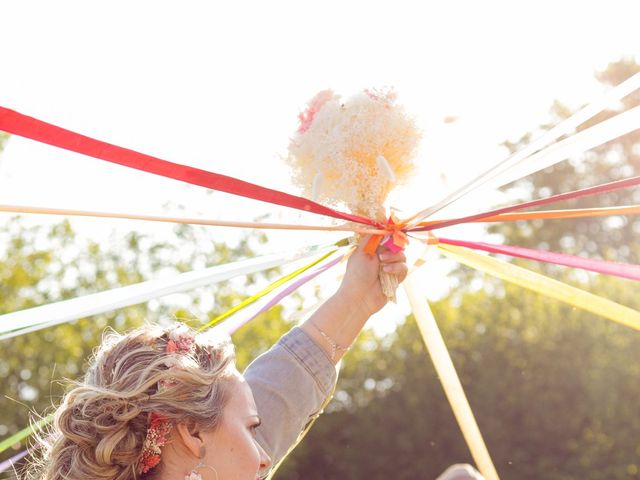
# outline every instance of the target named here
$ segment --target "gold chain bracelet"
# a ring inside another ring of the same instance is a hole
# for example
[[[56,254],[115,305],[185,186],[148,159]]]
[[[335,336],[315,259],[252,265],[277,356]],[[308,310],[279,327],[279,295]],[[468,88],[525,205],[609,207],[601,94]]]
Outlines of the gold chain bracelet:
[[[322,336],[327,341],[331,348],[331,359],[333,362],[338,351],[346,353],[348,351],[348,347],[344,347],[340,345],[332,338],[313,322],[310,322],[311,324]]]

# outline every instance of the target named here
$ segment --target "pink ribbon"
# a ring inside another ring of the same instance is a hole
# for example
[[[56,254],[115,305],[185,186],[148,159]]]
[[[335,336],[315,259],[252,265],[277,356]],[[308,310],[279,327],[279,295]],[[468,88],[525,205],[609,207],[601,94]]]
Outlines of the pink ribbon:
[[[283,299],[314,278],[340,262],[344,258],[343,254],[291,284],[285,289],[276,295],[258,311],[248,318],[239,320],[231,318],[223,322],[215,328],[220,328],[225,331],[230,335],[234,334],[240,328],[254,319],[261,314],[267,311]]]
[[[440,243],[458,246],[500,254],[577,268],[639,281],[640,281],[640,265],[613,262],[604,260],[586,258],[578,256],[512,246],[491,244],[487,243],[458,240],[439,237]]]

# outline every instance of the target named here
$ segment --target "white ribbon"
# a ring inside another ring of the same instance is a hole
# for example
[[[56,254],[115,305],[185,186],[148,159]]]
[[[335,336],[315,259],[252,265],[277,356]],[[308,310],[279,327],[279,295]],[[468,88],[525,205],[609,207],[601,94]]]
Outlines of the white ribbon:
[[[552,145],[541,151],[525,159],[513,169],[489,181],[483,188],[498,188],[524,177],[554,165],[566,159],[592,149],[640,128],[640,106],[637,106]]]
[[[583,108],[521,149],[500,162],[467,183],[434,205],[414,215],[409,225],[412,226],[427,218],[438,211],[456,201],[467,194],[499,176],[510,171],[524,162],[533,154],[562,136],[572,132],[580,125],[593,117],[615,102],[620,100],[640,87],[640,73],[637,73],[607,92],[602,97]],[[515,176],[500,184],[502,185],[521,178],[527,174]],[[540,169],[528,171],[532,173]],[[604,142],[591,146],[596,146]]]
[[[264,270],[319,253],[336,246],[332,245],[314,246],[291,252],[273,254],[212,267],[198,271],[182,273],[171,278],[151,280],[80,297],[18,311],[0,316],[0,334],[0,340],[11,338],[22,334],[109,311],[145,302],[151,299],[174,293],[185,291],[223,281],[242,275],[246,275]]]

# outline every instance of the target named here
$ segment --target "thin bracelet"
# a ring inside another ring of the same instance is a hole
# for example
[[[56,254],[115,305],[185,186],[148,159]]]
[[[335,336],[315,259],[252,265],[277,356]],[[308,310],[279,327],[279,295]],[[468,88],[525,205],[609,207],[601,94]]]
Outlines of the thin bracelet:
[[[328,335],[313,322],[308,322],[324,337],[329,344],[331,348],[331,361],[335,361],[336,352],[339,351],[346,353],[349,349],[340,345]]]

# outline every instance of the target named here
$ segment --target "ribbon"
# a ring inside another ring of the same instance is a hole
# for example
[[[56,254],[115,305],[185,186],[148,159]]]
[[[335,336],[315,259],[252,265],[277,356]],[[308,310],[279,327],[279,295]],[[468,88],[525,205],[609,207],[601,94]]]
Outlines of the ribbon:
[[[376,225],[374,221],[367,218],[338,211],[304,198],[264,187],[227,176],[208,171],[171,162],[91,138],[56,126],[0,106],[0,130],[88,156],[192,184],[265,202],[363,224]]]
[[[202,270],[183,273],[167,279],[152,280],[41,306],[10,313],[0,316],[0,333],[6,333],[0,336],[2,340],[44,328],[140,303],[169,294],[188,290],[226,280],[238,276],[257,272],[318,253],[328,248],[333,248],[334,244],[326,246],[313,246],[296,251],[274,254],[212,267]]]
[[[478,219],[472,221],[475,222],[504,222],[524,220],[547,219],[565,219],[604,216],[625,215],[636,215],[640,214],[640,205],[630,205],[628,206],[573,209],[550,210],[529,212],[505,213]],[[430,226],[445,221],[452,220],[448,219],[446,220],[440,220],[420,222],[419,226]]]
[[[263,313],[267,311],[283,299],[314,278],[340,262],[345,257],[343,255],[336,258],[293,283],[281,292],[276,295],[266,304],[259,310],[248,318],[239,320],[235,319],[230,319],[221,324],[216,327],[224,331],[230,335],[234,334],[237,330]]]
[[[576,307],[640,331],[640,312],[612,301],[515,265],[492,258],[488,256],[479,254],[465,248],[445,245],[437,246],[443,254],[463,264],[523,287],[561,301]]]
[[[257,222],[247,222],[220,220],[214,220],[199,218],[171,217],[146,215],[131,213],[121,213],[90,211],[48,208],[42,207],[18,205],[0,205],[0,212],[36,214],[71,216],[124,219],[196,225],[241,228],[287,230],[332,231],[343,231],[364,234],[387,234],[386,230],[354,226],[347,224],[335,226],[288,224]]]
[[[327,270],[338,263],[345,256],[340,256],[308,275],[299,280],[277,295],[256,313],[247,319],[237,322],[232,325],[228,320],[217,327],[228,329],[228,333],[231,334],[244,325],[272,307],[285,297],[321,273]],[[281,278],[267,287],[257,294],[251,297],[213,320],[198,330],[203,330],[228,317],[262,297],[280,285],[298,276],[302,273],[325,259],[337,250],[333,250],[307,265]],[[50,423],[53,419],[53,413],[35,424],[28,427],[0,442],[0,453],[31,435],[35,430]],[[16,461],[23,457],[15,456],[0,464],[0,473],[5,469],[11,466],[11,460]],[[336,244],[341,247],[346,245],[345,241],[341,241]],[[27,452],[23,452],[19,455],[25,456]]]
[[[26,449],[21,452],[0,463],[0,473],[4,472],[30,453],[30,449]]]
[[[493,210],[482,213],[472,215],[449,220],[437,221],[424,226],[408,229],[408,231],[427,231],[464,223],[474,222],[498,215],[536,206],[544,205],[570,199],[593,195],[630,187],[640,185],[640,176],[637,176],[572,191],[543,198]]]
[[[51,414],[45,417],[14,434],[0,442],[0,454],[6,450],[16,444],[20,442],[35,432],[36,429],[41,428],[50,423],[54,419],[54,414]]]
[[[640,265],[621,263],[597,259],[591,259],[578,256],[538,250],[514,246],[498,245],[487,243],[465,241],[439,237],[439,243],[486,251],[492,253],[501,254],[543,262],[551,263],[616,276],[633,280],[640,281]]]
[[[389,218],[386,225],[387,233],[383,235],[379,234],[372,235],[367,242],[363,250],[370,255],[374,255],[379,245],[383,245],[393,253],[397,253],[404,250],[408,242],[408,238],[405,232],[403,231],[405,224],[398,221],[397,217],[392,214]]]
[[[327,253],[310,263],[284,276],[273,282],[257,293],[249,297],[230,309],[216,317],[204,325],[200,327],[200,331],[213,326],[218,323],[250,305],[285,283],[295,278],[301,274],[319,263],[337,251],[336,249]]]
[[[255,318],[260,314],[266,311],[285,297],[318,275],[340,262],[344,256],[340,256],[308,275],[299,280],[277,295],[255,314],[250,317],[232,325],[229,320],[217,327],[228,329],[230,335],[239,328]],[[283,277],[252,297],[251,297],[218,317],[199,329],[203,330],[230,316],[234,313],[254,302],[283,283],[299,275],[320,262],[337,251],[333,250],[311,263]],[[50,423],[53,419],[53,413],[33,425],[31,425],[0,442],[0,453],[31,435],[35,430]],[[0,464],[0,472],[12,465],[7,462],[20,460],[16,456]],[[338,242],[338,246],[344,246],[344,242]]]
[[[584,107],[530,143],[470,181],[434,205],[412,216],[409,221],[416,219],[423,219],[433,214],[502,174],[512,171],[527,160],[532,155],[564,135],[570,134],[576,128],[583,123],[598,114],[610,105],[623,98],[640,87],[640,73],[636,73],[607,92],[595,101]],[[512,178],[511,181],[518,179]],[[541,153],[549,150],[544,150]]]
[[[479,469],[486,480],[500,480],[479,428],[439,328],[424,294],[420,293],[418,283],[415,277],[410,276],[406,279],[404,286],[417,324],[428,353],[432,360],[438,377],[474,460]]]

